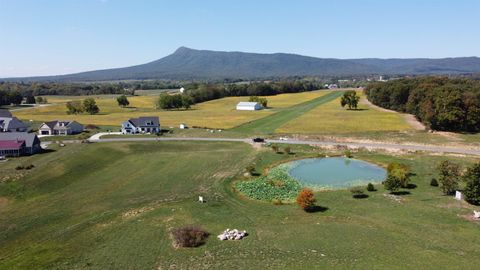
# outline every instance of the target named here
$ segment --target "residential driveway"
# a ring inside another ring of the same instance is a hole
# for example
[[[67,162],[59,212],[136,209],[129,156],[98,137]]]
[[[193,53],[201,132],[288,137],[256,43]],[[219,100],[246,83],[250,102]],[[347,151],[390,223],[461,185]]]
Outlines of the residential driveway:
[[[99,132],[101,133],[97,133],[93,135],[89,138],[88,137],[88,141],[93,142],[99,141],[102,136],[107,135],[119,135],[123,134],[120,132]]]

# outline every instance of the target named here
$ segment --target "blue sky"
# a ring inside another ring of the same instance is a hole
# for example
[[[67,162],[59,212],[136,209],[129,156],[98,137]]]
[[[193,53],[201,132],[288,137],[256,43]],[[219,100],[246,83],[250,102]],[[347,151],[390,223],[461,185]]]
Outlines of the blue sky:
[[[388,58],[480,56],[480,1],[476,0],[254,0],[48,0],[0,0],[0,77],[62,74],[88,70],[135,65],[158,59],[171,53],[180,46],[202,49],[272,53],[277,52],[287,52],[319,57],[342,58],[358,58],[373,57]]]

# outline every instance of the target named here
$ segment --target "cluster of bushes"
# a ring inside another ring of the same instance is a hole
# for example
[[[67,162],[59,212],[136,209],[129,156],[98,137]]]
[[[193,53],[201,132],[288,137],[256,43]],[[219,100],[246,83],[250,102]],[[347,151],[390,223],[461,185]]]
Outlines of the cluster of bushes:
[[[190,108],[193,103],[193,101],[191,97],[187,95],[183,94],[179,94],[171,95],[164,93],[160,95],[160,96],[157,103],[158,108],[167,110],[170,109],[190,109]]]
[[[272,145],[271,147],[272,151],[273,151],[278,154],[284,154],[288,155],[292,154],[292,151],[290,147],[288,146],[284,147],[282,152],[278,145]]]
[[[93,98],[88,98],[82,101],[71,101],[66,103],[67,111],[68,114],[80,114],[86,112],[92,115],[95,114],[99,113],[100,110],[95,101]]]
[[[476,205],[480,205],[480,162],[475,164],[471,166],[466,169],[465,173],[462,174],[460,165],[449,161],[443,161],[438,165],[439,177],[438,182],[432,180],[431,185],[434,186],[438,186],[439,181],[442,190],[445,195],[452,195],[459,187],[461,181],[465,182],[465,187],[463,191],[464,196],[466,201],[472,204]]]
[[[453,79],[441,77],[422,77],[424,78],[404,79],[373,83],[366,87],[365,92],[369,100],[376,105],[386,108],[402,112],[407,112],[414,115],[433,130],[453,131],[476,132],[480,131],[480,81],[471,79]]]
[[[30,164],[26,166],[20,165],[16,166],[15,169],[16,170],[30,170],[34,168],[35,166],[32,164]]]
[[[186,86],[187,91],[186,93],[192,97],[194,103],[202,102],[221,98],[229,96],[261,96],[274,95],[284,93],[295,93],[316,90],[325,87],[320,82],[316,82],[299,80],[293,81],[262,82],[238,84],[200,84],[194,83]]]
[[[0,88],[0,105],[5,105],[15,104],[17,105],[22,103],[24,97],[19,91],[15,90],[1,90]]]

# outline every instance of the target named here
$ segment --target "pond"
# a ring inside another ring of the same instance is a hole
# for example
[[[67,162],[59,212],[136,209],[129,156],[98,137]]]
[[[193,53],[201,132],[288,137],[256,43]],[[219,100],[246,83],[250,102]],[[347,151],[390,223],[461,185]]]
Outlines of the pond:
[[[379,166],[361,160],[339,157],[334,157],[330,158],[315,158],[299,160],[288,163],[288,173],[303,185],[323,189],[340,189],[354,186],[365,185],[370,182],[373,183],[379,183],[386,179],[386,170]]]

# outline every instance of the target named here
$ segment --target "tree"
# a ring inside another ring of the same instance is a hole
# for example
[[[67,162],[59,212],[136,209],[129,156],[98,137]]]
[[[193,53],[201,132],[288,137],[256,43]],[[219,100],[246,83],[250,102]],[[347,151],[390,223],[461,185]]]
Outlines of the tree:
[[[348,109],[357,109],[358,103],[361,97],[357,96],[356,91],[352,90],[349,91],[346,91],[343,95],[341,99],[341,106],[343,107],[348,106]]]
[[[183,94],[170,95],[165,93],[162,93],[159,97],[158,103],[158,107],[165,110],[172,109],[178,109],[183,108],[187,110],[190,108],[193,103],[193,99],[190,96]]]
[[[124,107],[128,106],[130,104],[126,96],[124,95],[120,95],[122,96],[117,97],[117,102],[119,106]]]
[[[311,209],[315,206],[316,199],[315,198],[312,190],[307,188],[304,188],[298,195],[296,199],[297,204],[304,210],[307,211]]]
[[[278,153],[279,151],[279,147],[276,145],[272,145],[271,148],[275,153]]]
[[[99,108],[96,104],[95,100],[92,98],[88,98],[83,101],[83,107],[86,112],[92,115],[96,114],[99,112]]]
[[[387,173],[392,177],[396,178],[396,180],[400,183],[401,187],[405,188],[409,186],[408,185],[410,180],[410,173],[407,166],[403,164],[400,164],[396,162],[391,162],[387,167]]]
[[[249,98],[249,102],[257,102],[261,104],[264,108],[267,108],[268,102],[269,101],[265,98],[261,98],[257,96],[250,96]]]
[[[439,173],[440,174],[439,181],[441,185],[442,190],[445,195],[449,195],[453,194],[458,187],[458,185],[460,174],[460,166],[457,164],[446,160],[442,162],[441,162],[438,167]]]
[[[26,98],[26,103],[29,104],[35,104],[36,102],[36,100],[34,96],[32,95],[28,95]]]
[[[465,200],[470,203],[476,205],[480,205],[480,162],[479,162],[468,168],[464,176],[463,175],[463,179],[466,183],[466,186],[464,192]]]
[[[80,101],[71,101],[66,103],[67,111],[68,114],[78,114],[83,112],[84,110],[82,105]]]
[[[36,103],[39,104],[46,104],[47,102],[47,98],[39,96],[38,96],[34,99],[36,99]]]
[[[287,146],[287,147],[284,148],[284,153],[288,155],[291,154],[291,148]]]
[[[390,193],[393,193],[399,190],[402,186],[402,184],[398,178],[394,176],[389,174],[388,176],[387,174],[387,178],[383,183],[385,189],[390,191]]]

